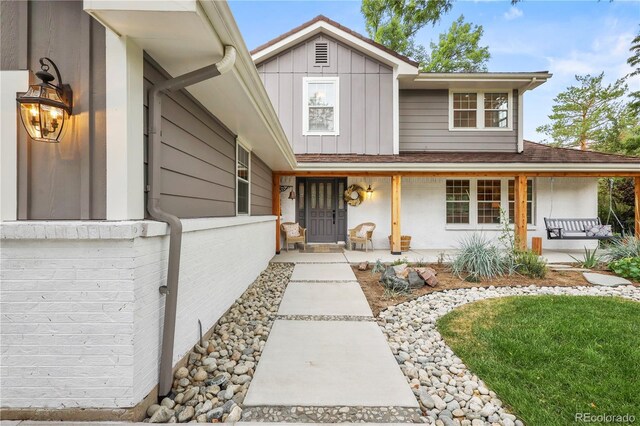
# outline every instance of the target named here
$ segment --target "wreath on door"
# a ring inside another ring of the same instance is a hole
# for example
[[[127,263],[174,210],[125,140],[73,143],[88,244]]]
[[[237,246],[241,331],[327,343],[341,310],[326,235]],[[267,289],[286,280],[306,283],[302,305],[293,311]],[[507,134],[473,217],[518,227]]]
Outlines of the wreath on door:
[[[345,202],[349,205],[353,206],[357,206],[361,204],[365,197],[365,190],[360,186],[355,184],[349,186],[344,192],[343,197]]]

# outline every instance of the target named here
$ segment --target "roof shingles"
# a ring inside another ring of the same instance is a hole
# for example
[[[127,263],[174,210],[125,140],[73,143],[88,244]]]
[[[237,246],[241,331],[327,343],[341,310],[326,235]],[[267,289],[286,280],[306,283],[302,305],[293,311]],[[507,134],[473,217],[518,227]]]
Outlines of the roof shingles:
[[[535,142],[525,141],[524,152],[520,153],[512,152],[402,152],[398,155],[369,155],[347,154],[300,154],[296,156],[298,163],[423,163],[427,164],[450,163],[532,163],[536,164],[547,163],[562,163],[585,164],[607,163],[612,164],[640,164],[640,157],[636,157],[596,152],[553,147]]]

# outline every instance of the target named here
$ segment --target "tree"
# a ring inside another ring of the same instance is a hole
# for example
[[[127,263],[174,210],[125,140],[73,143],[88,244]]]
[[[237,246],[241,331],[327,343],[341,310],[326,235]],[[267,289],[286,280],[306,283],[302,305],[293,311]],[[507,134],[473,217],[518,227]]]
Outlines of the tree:
[[[578,85],[569,87],[554,98],[552,113],[549,117],[552,123],[540,126],[536,130],[540,133],[545,134],[551,138],[551,144],[570,147],[578,146],[585,151],[591,143],[603,140],[606,132],[610,130],[615,120],[623,110],[623,104],[621,99],[628,89],[622,78],[606,86],[602,83],[604,72],[596,76],[587,75],[583,76],[575,75]]]
[[[395,51],[404,54],[413,54],[415,44],[413,38],[416,32],[428,24],[434,24],[439,21],[441,16],[449,11],[452,6],[452,0],[362,0],[361,10],[365,19],[366,30],[372,39]]]
[[[421,71],[426,72],[476,72],[487,71],[487,62],[490,57],[488,46],[480,47],[479,43],[483,33],[483,27],[464,22],[464,16],[461,15],[457,20],[453,22],[447,33],[440,34],[438,44],[431,42],[431,54],[425,58],[424,63],[421,67]]]
[[[628,58],[627,62],[630,66],[635,67],[635,70],[630,73],[627,77],[632,77],[640,74],[640,31],[633,40],[630,50],[632,52],[632,56]],[[632,110],[636,114],[640,114],[640,91],[635,91],[630,94],[631,99],[630,106]]]
[[[611,124],[602,134],[602,138],[592,144],[591,148],[597,151],[626,155],[640,156],[640,120],[630,101],[621,111],[617,116],[611,118]]]
[[[363,0],[361,7],[367,32],[372,39],[397,52],[413,58],[420,63],[420,69],[425,72],[486,71],[486,63],[490,56],[487,47],[479,47],[479,41],[483,34],[483,27],[465,23],[463,15],[453,23],[448,32],[439,35],[439,44],[431,43],[432,52],[428,52],[426,47],[416,42],[415,34],[426,25],[438,22],[442,16],[452,8],[452,0]]]

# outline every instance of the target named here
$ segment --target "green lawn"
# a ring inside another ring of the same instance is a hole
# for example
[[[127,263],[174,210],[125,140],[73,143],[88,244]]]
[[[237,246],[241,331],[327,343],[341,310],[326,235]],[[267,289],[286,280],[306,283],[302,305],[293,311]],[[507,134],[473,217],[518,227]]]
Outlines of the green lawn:
[[[441,318],[436,325],[447,343],[469,368],[481,378],[513,412],[530,426],[574,425],[575,413],[622,415],[627,414],[635,416],[635,422],[640,423],[640,303],[617,298],[568,296],[526,296],[485,300],[465,305]]]

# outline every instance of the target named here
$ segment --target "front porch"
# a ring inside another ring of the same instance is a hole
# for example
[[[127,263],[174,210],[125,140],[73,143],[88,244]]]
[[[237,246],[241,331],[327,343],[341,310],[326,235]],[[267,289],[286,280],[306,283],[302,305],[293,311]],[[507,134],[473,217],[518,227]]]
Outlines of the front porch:
[[[338,214],[334,213],[336,230],[332,231],[330,239],[322,242],[345,242],[348,230],[366,222],[376,224],[372,242],[375,249],[374,253],[346,252],[344,256],[347,262],[357,262],[374,259],[395,260],[401,255],[413,260],[437,261],[441,253],[448,253],[456,248],[459,240],[469,233],[480,232],[495,240],[504,232],[501,222],[502,212],[507,214],[521,248],[531,248],[534,236],[541,239],[544,252],[551,262],[572,262],[570,255],[581,254],[584,248],[597,248],[597,239],[548,239],[545,224],[545,218],[598,218],[597,178],[615,176],[635,177],[636,227],[626,231],[640,234],[640,172],[530,172],[523,174],[493,171],[481,172],[406,172],[391,175],[380,172],[293,172],[273,175],[273,214],[279,218],[276,242],[276,254],[284,247],[279,226],[279,222],[298,222],[307,228],[307,235],[314,233],[313,224],[304,212],[311,204],[308,197],[318,197],[319,191],[310,191],[309,182],[335,181],[345,183],[334,187],[331,200],[324,190],[328,219],[323,226],[331,225],[331,210],[328,206],[331,201]],[[359,206],[340,206],[343,189],[354,185],[370,190]],[[412,236],[410,251],[402,251],[400,235]],[[307,243],[321,242],[308,237]]]
[[[271,261],[277,263],[344,263],[355,264],[365,262],[374,263],[378,260],[385,262],[392,262],[404,257],[411,263],[421,262],[436,263],[443,257],[446,263],[455,252],[455,250],[417,249],[412,249],[399,255],[391,254],[389,250],[385,249],[370,250],[366,252],[362,250],[344,250],[343,253],[304,253],[297,249],[293,249],[290,251],[283,251],[278,255],[274,256]],[[581,258],[585,252],[578,250],[543,250],[542,256],[547,260],[549,264],[572,263],[576,261],[570,256]]]

